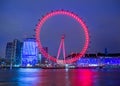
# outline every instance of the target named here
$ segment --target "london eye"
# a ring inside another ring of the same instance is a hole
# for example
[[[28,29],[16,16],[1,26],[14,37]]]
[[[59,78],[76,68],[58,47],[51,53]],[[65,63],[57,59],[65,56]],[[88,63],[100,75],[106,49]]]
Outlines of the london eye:
[[[65,10],[54,10],[56,11],[52,11],[48,13],[40,19],[36,27],[35,31],[35,35],[38,46],[39,49],[41,53],[44,57],[48,58],[53,61],[59,63],[69,64],[74,62],[76,61],[83,56],[86,52],[88,48],[89,44],[89,39],[90,41],[88,29],[85,23],[84,22],[79,16],[72,12]],[[66,36],[62,35],[60,43],[58,50],[55,51],[58,51],[56,55],[58,56],[55,56],[57,57],[53,56],[44,50],[43,46],[41,42],[41,30],[45,22],[52,17],[56,16],[58,15],[63,15],[69,17],[70,17],[76,21],[82,28],[84,36],[85,36],[84,38],[84,42],[82,48],[78,53],[78,54],[71,58],[67,58],[66,60],[65,46],[64,39],[65,41],[65,37]],[[59,57],[61,49],[62,49],[63,53],[63,59],[59,59]]]

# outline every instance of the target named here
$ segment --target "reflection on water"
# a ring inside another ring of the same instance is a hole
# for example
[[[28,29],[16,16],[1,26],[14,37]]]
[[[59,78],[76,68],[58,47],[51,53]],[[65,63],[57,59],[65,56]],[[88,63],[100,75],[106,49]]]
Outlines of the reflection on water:
[[[96,74],[95,73],[87,69],[85,70],[80,71],[82,70],[80,70],[76,71],[75,76],[78,76],[76,77],[72,80],[71,79],[73,86],[77,85],[75,86],[92,86],[93,82],[92,80],[92,76]]]
[[[118,70],[101,70],[85,69],[41,69],[23,68],[19,68],[21,69],[15,69],[11,70],[7,69],[5,70],[0,70],[0,86],[120,86],[120,81],[119,83],[120,77],[120,71]]]

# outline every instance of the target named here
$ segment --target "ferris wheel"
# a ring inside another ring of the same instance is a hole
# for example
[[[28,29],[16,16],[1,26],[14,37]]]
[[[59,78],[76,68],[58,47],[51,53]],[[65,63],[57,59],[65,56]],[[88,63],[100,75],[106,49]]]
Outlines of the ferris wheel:
[[[44,57],[48,58],[53,61],[59,63],[65,64],[69,64],[74,62],[76,61],[83,56],[86,52],[88,48],[89,44],[89,38],[90,40],[89,35],[88,29],[86,25],[81,18],[74,13],[69,11],[63,10],[54,10],[56,11],[52,11],[48,13],[43,17],[41,18],[36,27],[35,33],[36,33],[35,35],[37,43],[38,43],[38,47],[41,53]],[[57,56],[58,57],[55,57],[46,52],[43,47],[41,41],[41,36],[40,38],[41,30],[42,28],[44,23],[50,18],[54,16],[55,16],[58,15],[64,15],[70,17],[79,23],[80,26],[82,27],[84,35],[85,35],[85,41],[80,52],[78,53],[80,54],[78,54],[73,57],[69,59],[66,59],[65,49],[65,45],[64,41],[65,39],[65,35],[63,34],[61,38],[61,40],[58,51]],[[61,59],[59,59],[60,52],[62,48],[63,53],[63,57],[62,61]]]

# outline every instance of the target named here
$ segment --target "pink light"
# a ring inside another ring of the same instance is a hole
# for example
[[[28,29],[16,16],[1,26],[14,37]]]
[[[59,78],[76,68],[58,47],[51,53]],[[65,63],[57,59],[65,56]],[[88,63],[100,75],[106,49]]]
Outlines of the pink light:
[[[71,12],[63,10],[58,10],[54,11],[50,11],[52,12],[46,14],[39,22],[36,28],[36,36],[35,34],[38,45],[38,47],[41,53],[42,53],[47,59],[49,55],[49,59],[55,62],[57,62],[57,58],[53,57],[46,52],[43,48],[40,40],[40,33],[42,26],[46,21],[47,20],[51,17],[55,16],[56,15],[66,15],[73,18],[74,19],[81,25],[84,31],[85,37],[85,43],[81,52],[80,53],[79,51],[80,55],[75,57],[71,59],[65,60],[65,63],[71,63],[77,60],[82,57],[85,53],[88,47],[89,43],[89,36],[88,29],[86,25],[80,17],[79,17],[75,14]]]

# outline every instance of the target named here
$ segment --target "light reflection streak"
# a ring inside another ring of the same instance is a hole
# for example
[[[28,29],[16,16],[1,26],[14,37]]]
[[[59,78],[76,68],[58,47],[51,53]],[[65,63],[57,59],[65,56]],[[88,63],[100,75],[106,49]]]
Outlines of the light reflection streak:
[[[18,72],[18,77],[17,78],[18,82],[18,86],[37,86],[37,83],[39,83],[40,85],[41,81],[41,77],[38,76],[40,76],[42,72],[39,72],[42,70],[38,69],[26,68],[21,68],[23,69],[19,69]]]
[[[75,71],[74,76],[77,76],[72,79],[72,86],[93,86],[93,72],[91,70],[87,69],[83,69],[74,71],[74,73]]]

